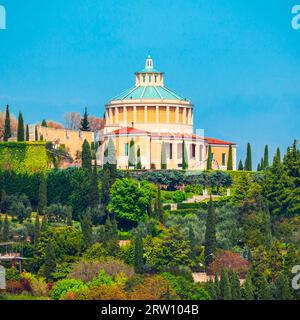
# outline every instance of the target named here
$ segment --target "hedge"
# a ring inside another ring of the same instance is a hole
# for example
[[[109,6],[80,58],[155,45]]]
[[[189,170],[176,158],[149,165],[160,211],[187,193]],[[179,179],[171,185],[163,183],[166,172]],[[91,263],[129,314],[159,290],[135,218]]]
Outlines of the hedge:
[[[30,174],[40,172],[47,170],[48,166],[48,159],[46,147],[46,142],[0,142],[0,170],[9,171],[13,171],[17,173],[26,173]]]
[[[178,210],[183,209],[207,209],[208,205],[209,199],[206,200],[201,202],[195,203],[181,203],[177,204],[177,208]],[[220,207],[225,205],[230,202],[229,201],[230,197],[225,196],[221,197],[213,199],[213,203],[215,207]]]

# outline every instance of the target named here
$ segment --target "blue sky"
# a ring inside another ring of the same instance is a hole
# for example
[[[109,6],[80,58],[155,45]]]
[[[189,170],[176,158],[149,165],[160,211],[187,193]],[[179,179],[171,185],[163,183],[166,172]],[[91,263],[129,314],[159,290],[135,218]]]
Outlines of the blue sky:
[[[65,0],[0,0],[0,4],[5,6],[7,13],[7,31],[0,30],[0,109],[9,103],[15,115],[22,109],[26,122],[32,123],[46,118],[62,122],[64,113],[72,110],[81,112],[87,106],[91,114],[102,117],[105,103],[112,97],[134,84],[134,71],[144,67],[145,56],[150,51],[154,59],[155,66],[165,72],[167,86],[191,100],[195,106],[195,128],[204,128],[207,136],[238,142],[238,158],[244,158],[247,141],[251,142],[255,167],[263,152],[264,144],[269,143],[271,154],[279,145],[283,151],[296,138],[300,140],[300,31],[291,28],[292,8],[295,4],[300,4],[300,0],[254,0],[250,1],[208,0],[189,1],[185,0],[168,1],[160,0],[151,1]]]

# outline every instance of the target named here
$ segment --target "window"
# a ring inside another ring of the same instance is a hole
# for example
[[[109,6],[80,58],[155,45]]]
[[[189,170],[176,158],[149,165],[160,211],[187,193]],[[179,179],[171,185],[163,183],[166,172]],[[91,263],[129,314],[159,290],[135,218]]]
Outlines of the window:
[[[146,79],[145,75],[143,75],[143,81],[145,84]]]
[[[157,81],[157,75],[155,75],[155,84]]]
[[[213,161],[214,157],[214,153],[211,153],[211,158]]]
[[[196,145],[195,144],[191,144],[190,147],[190,149],[191,159],[195,159],[196,155]]]
[[[152,80],[152,76],[150,75],[149,75],[149,80],[150,84]]]
[[[129,144],[127,143],[125,143],[125,156],[128,156],[129,152]]]
[[[225,166],[226,164],[226,154],[224,153],[222,153],[222,166]]]

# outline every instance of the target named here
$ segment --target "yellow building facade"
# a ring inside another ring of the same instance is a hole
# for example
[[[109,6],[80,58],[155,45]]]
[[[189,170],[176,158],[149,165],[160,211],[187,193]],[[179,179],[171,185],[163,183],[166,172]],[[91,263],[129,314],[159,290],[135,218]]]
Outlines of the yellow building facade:
[[[211,146],[213,160],[212,164],[214,169],[227,170],[227,166],[230,144],[232,148],[233,169],[236,170],[236,147],[235,143],[205,137],[202,131],[194,133],[194,107],[189,100],[179,95],[165,86],[164,73],[154,69],[153,60],[149,54],[144,69],[135,73],[135,85],[109,101],[105,107],[105,126],[100,136],[100,145],[97,156],[98,163],[102,166],[107,159],[104,154],[108,152],[108,146],[110,139],[113,143],[116,155],[117,166],[120,170],[129,168],[130,153],[134,153],[135,161],[139,158],[143,169],[162,169],[162,162],[166,164],[167,169],[179,169],[183,167],[183,157],[190,170],[204,170],[207,166],[208,146]],[[136,153],[139,148],[139,154]]]

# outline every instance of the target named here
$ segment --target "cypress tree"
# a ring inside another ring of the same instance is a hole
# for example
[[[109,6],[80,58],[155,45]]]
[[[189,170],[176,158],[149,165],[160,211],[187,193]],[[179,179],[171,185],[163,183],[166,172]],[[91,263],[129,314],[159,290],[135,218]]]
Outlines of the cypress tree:
[[[44,233],[47,229],[48,225],[48,220],[47,215],[44,215],[42,219],[42,222],[40,230],[40,234]]]
[[[228,275],[229,274],[225,271],[227,270],[222,269],[221,273],[220,286],[220,296],[221,300],[231,300],[231,289],[229,280]]]
[[[114,139],[110,138],[106,149],[105,148],[104,157],[104,164],[116,165],[117,163],[116,156],[116,152],[113,140]]]
[[[89,203],[90,207],[97,207],[99,204],[100,197],[99,192],[98,179],[97,164],[96,159],[93,168],[93,170],[91,178],[91,182],[90,195]]]
[[[161,197],[161,191],[159,183],[157,186],[157,196],[155,200],[154,207],[154,212],[156,219],[158,219],[162,224],[164,221],[164,212]]]
[[[4,129],[4,134],[3,139],[4,141],[8,141],[9,138],[11,138],[11,131],[10,116],[9,105],[7,105],[6,108],[5,124]]]
[[[106,217],[108,217],[109,213],[107,207],[109,203],[110,199],[110,190],[112,186],[116,180],[117,176],[117,172],[116,165],[111,165],[107,164],[103,166],[103,174],[101,188],[101,195],[100,199],[102,207],[105,212]]]
[[[21,142],[25,140],[24,135],[24,124],[23,117],[21,112],[19,112],[18,120],[17,137],[17,141],[20,141]]]
[[[260,162],[257,166],[257,172],[261,171]]]
[[[279,161],[280,163],[281,161],[281,154],[279,146],[276,151],[276,156]]]
[[[211,298],[211,300],[218,300],[218,297],[216,292],[215,283],[210,279],[207,283],[207,284],[206,288]]]
[[[271,223],[270,215],[269,206],[267,203],[262,213],[262,219],[263,233],[265,245],[268,250],[270,250],[272,243]]]
[[[215,290],[216,294],[216,300],[219,300],[220,298],[220,288],[219,277],[217,272],[215,272],[214,277]]]
[[[232,145],[229,145],[229,152],[227,166],[227,170],[233,170],[233,160],[232,149]]]
[[[52,275],[53,273],[56,269],[56,258],[55,254],[51,241],[48,241],[48,243],[45,252],[45,259],[43,271],[44,277],[49,281],[53,280],[53,276]]]
[[[266,145],[264,151],[264,168],[263,168],[264,170],[268,168],[269,166],[269,156],[268,145]]]
[[[240,283],[239,277],[237,273],[235,272],[230,272],[229,275],[231,291],[231,299],[234,300],[241,300],[241,296]]]
[[[248,143],[247,146],[247,154],[245,162],[244,170],[248,171],[252,171],[252,162],[251,147],[250,143]]]
[[[34,228],[34,244],[35,248],[37,246],[40,235],[41,229],[40,222],[38,214],[36,216]]]
[[[166,150],[166,146],[164,142],[162,142],[161,157],[161,169],[163,170],[167,169],[167,163]]]
[[[72,211],[72,207],[69,206],[67,210],[67,223],[66,221],[67,226],[73,226]]]
[[[211,199],[208,204],[208,209],[206,222],[205,243],[204,242],[205,248],[204,252],[205,258],[205,265],[207,266],[212,262],[214,253],[216,248],[216,214],[215,209],[213,205],[212,199]]]
[[[89,124],[88,118],[88,114],[87,109],[86,107],[85,110],[83,118],[81,119],[81,123],[80,130],[83,131],[91,131]]]
[[[279,300],[292,300],[293,298],[293,297],[289,283],[289,282],[286,276],[284,276],[281,272],[276,281],[276,298]]]
[[[26,128],[26,141],[29,141],[30,139],[29,131],[29,127],[27,123]]]
[[[82,168],[91,172],[92,170],[92,159],[90,146],[88,141],[85,139],[83,144],[82,147]]]
[[[254,298],[254,290],[252,282],[251,275],[252,274],[248,273],[246,279],[244,286],[243,296],[245,300],[253,300]]]
[[[45,118],[42,122],[41,126],[43,127],[47,127],[48,126],[46,121]]]
[[[44,141],[44,139],[43,134],[40,134],[40,141]]]
[[[264,170],[264,160],[265,159],[261,158],[261,162],[260,165],[261,171]]]
[[[10,225],[8,220],[8,216],[6,213],[5,217],[4,222],[2,229],[2,241],[4,241],[4,242],[9,240],[9,233]]]
[[[35,126],[35,141],[38,141],[38,135],[37,126]]]
[[[185,141],[183,141],[182,148],[182,168],[183,170],[187,170],[188,168],[188,157]]]
[[[40,179],[39,185],[38,204],[38,211],[39,215],[44,215],[45,212],[44,212],[47,205],[47,182],[45,177],[44,174],[41,174]]]
[[[130,144],[129,154],[128,161],[128,165],[129,169],[131,167],[136,167],[136,163],[135,150],[135,146],[134,141],[135,140],[131,139]]]
[[[242,160],[239,161],[238,169],[239,171],[243,171],[244,169]]]
[[[143,257],[143,241],[140,233],[138,233],[135,238],[134,245],[134,268],[136,273],[141,274],[143,273],[144,266]]]
[[[141,169],[142,169],[141,159],[141,155],[140,146],[138,146],[137,151],[137,164],[136,169],[140,170]]]
[[[212,151],[211,146],[210,144],[208,150],[207,165],[207,170],[211,170],[212,168]]]
[[[88,210],[82,216],[80,220],[82,233],[83,235],[85,245],[87,248],[91,246],[92,244],[92,219],[90,211]]]

